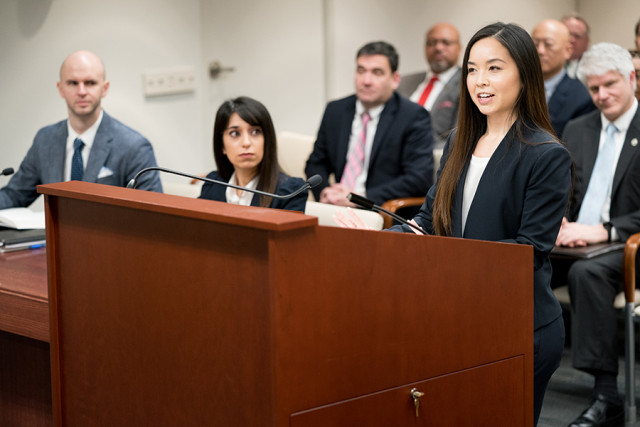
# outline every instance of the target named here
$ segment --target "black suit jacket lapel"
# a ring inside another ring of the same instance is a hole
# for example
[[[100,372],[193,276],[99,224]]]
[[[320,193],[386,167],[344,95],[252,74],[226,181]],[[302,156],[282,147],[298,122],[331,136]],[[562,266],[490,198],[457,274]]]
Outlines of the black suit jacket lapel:
[[[344,113],[340,115],[340,122],[337,130],[338,134],[338,145],[336,163],[336,178],[341,177],[346,165],[347,154],[351,135],[351,131],[356,109],[356,97],[352,96],[345,104],[345,108]]]
[[[640,108],[638,108],[634,117],[631,122],[626,134],[625,139],[619,158],[615,171],[612,187],[612,199],[619,186],[622,181],[622,179],[630,165],[634,155],[638,149],[638,143],[640,139]]]
[[[568,85],[565,84],[569,78],[566,74],[557,86],[549,100],[548,105],[549,113],[550,117],[564,117],[562,110],[566,103],[566,99],[569,95],[568,90]]]
[[[397,97],[399,96],[395,92],[386,104],[380,115],[373,143],[369,163],[370,168],[380,151],[386,136],[392,126],[399,107],[399,103]]]
[[[599,149],[600,136],[602,125],[599,115],[597,120],[589,123],[583,133],[584,135],[581,143],[580,152],[581,150],[582,163],[584,170],[583,176],[585,180],[584,187],[585,192],[595,164]]]

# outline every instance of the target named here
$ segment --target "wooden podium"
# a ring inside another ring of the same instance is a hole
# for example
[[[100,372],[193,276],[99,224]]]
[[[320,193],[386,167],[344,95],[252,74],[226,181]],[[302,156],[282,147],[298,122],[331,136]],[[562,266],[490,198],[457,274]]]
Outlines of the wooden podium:
[[[524,246],[384,232],[318,227],[316,218],[298,213],[234,205],[79,182],[67,182],[38,187],[46,196],[47,240],[54,422],[59,426],[416,426],[531,426],[533,422],[533,307],[532,248]],[[411,389],[421,392],[418,417]]]

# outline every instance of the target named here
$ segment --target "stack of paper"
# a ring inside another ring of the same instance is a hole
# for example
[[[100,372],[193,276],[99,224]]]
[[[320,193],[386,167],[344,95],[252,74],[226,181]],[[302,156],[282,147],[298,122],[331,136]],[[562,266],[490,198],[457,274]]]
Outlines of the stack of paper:
[[[0,210],[0,253],[24,249],[31,249],[44,246],[46,242],[45,225],[45,219],[44,212],[40,212],[32,211],[27,208],[12,208],[8,209]]]
[[[20,230],[27,229],[45,229],[45,217],[44,212],[36,212],[26,208],[11,208],[0,210],[0,226],[12,228]]]

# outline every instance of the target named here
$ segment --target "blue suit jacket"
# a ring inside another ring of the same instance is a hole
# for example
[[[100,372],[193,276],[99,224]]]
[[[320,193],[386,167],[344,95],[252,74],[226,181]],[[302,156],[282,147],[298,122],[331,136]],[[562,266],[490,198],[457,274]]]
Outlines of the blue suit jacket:
[[[366,186],[367,197],[378,205],[388,200],[401,197],[424,196],[432,183],[433,169],[433,141],[429,113],[422,107],[394,93],[387,102],[381,114],[372,147]],[[321,191],[328,186],[328,178],[332,173],[335,177],[336,182],[340,182],[345,166],[352,125],[356,108],[356,95],[332,102],[327,105],[313,150],[306,164],[305,172],[308,177],[318,174],[324,180],[312,190],[317,201]]]
[[[309,192],[305,191],[289,199],[272,199],[270,208],[290,210],[304,212]],[[275,194],[282,195],[290,194],[304,185],[304,181],[300,178],[289,177],[283,173],[280,173],[278,183],[276,187]],[[227,187],[205,182],[202,188],[199,198],[217,201],[226,202],[226,191]],[[221,178],[217,171],[213,171],[207,175],[207,178],[219,181],[228,182]],[[251,202],[251,206],[259,206],[260,200],[260,196],[254,194]]]
[[[562,138],[565,126],[569,121],[583,115],[596,109],[588,92],[584,85],[580,81],[571,78],[566,74],[556,88],[548,102],[548,108],[552,126],[558,138]]]
[[[457,237],[531,245],[534,253],[534,329],[547,325],[561,314],[561,309],[550,288],[551,270],[549,255],[554,245],[568,201],[571,184],[571,158],[566,149],[559,143],[545,143],[555,139],[544,131],[531,131],[524,136],[527,143],[520,141],[513,127],[492,155],[481,178],[468,213],[464,233],[462,233],[462,204],[465,181],[470,159],[467,163],[459,179],[452,209],[453,237]],[[433,204],[438,184],[429,189],[425,203],[414,220],[429,233],[433,233],[432,218]],[[445,147],[439,174],[446,163],[452,141],[451,137]],[[395,226],[395,231],[411,231],[405,226]]]
[[[157,166],[152,147],[148,140],[137,132],[117,121],[104,112],[102,120],[95,137],[83,176],[83,181],[124,187],[142,168]],[[0,190],[0,209],[15,207],[25,207],[31,204],[38,196],[36,185],[60,182],[64,180],[65,153],[68,134],[67,119],[54,124],[40,129],[36,135],[33,143],[16,173],[5,187]],[[158,173],[154,171],[143,175],[139,181],[138,189],[162,192],[162,188]]]

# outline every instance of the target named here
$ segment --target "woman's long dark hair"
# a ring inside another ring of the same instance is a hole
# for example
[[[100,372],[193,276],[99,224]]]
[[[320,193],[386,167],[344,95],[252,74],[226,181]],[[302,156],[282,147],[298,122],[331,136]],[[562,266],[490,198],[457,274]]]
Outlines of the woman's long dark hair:
[[[527,32],[518,25],[498,22],[487,26],[478,31],[471,39],[466,48],[463,61],[457,129],[451,150],[438,182],[433,211],[433,225],[435,234],[449,236],[452,232],[452,223],[451,210],[459,179],[467,161],[480,137],[487,131],[487,117],[480,112],[474,103],[467,89],[468,63],[471,48],[480,40],[492,37],[507,49],[517,66],[522,87],[514,107],[515,122],[513,126],[517,137],[523,141],[525,129],[542,129],[553,135],[554,133],[549,118],[544,89],[544,84],[539,57],[533,41]]]
[[[274,193],[278,182],[279,174],[281,170],[277,157],[277,143],[275,131],[272,120],[268,111],[264,105],[258,101],[245,96],[225,101],[218,110],[215,119],[213,137],[213,148],[215,160],[219,176],[228,182],[235,169],[224,152],[223,134],[233,113],[237,113],[249,125],[261,128],[264,139],[263,158],[258,167],[258,173],[259,181],[256,189],[267,192]],[[260,196],[260,206],[269,207],[272,197]]]

